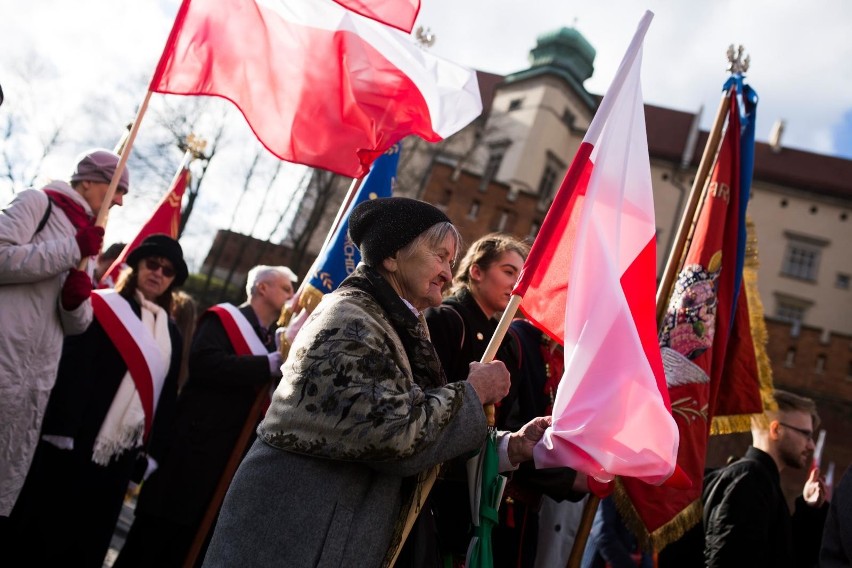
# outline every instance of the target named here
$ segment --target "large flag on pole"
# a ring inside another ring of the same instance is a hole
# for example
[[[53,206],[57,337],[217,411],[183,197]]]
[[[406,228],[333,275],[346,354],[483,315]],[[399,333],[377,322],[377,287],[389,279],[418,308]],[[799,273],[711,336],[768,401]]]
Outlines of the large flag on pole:
[[[722,415],[744,417],[747,430],[749,415],[763,412],[754,347],[750,326],[748,301],[743,282],[743,264],[746,240],[746,209],[752,173],[751,160],[754,144],[754,116],[756,96],[740,77],[727,85],[730,102],[727,128],[696,220],[692,239],[685,253],[683,265],[674,286],[659,336],[669,393],[681,440],[678,465],[692,481],[692,488],[651,487],[632,479],[623,479],[619,493],[627,495],[629,516],[639,520],[637,537],[659,550],[694,525],[701,515],[700,501],[707,446],[712,420]]]
[[[188,166],[190,155],[189,151],[185,156],[172,182],[168,191],[157,206],[152,215],[143,225],[132,241],[126,245],[118,257],[103,274],[99,282],[99,287],[111,287],[124,267],[127,256],[147,237],[154,234],[165,234],[177,240],[180,223],[182,199],[191,176]]]
[[[364,201],[384,197],[390,197],[395,183],[400,153],[400,144],[395,144],[372,164],[370,171],[363,180],[328,244],[320,253],[313,265],[314,269],[305,283],[305,287],[300,293],[300,304],[315,306],[323,295],[334,291],[346,277],[354,271],[361,258],[361,254],[348,235],[348,219],[354,207]]]
[[[530,253],[514,293],[522,296],[521,309],[539,328],[565,344],[565,371],[554,400],[553,425],[533,452],[537,467],[569,466],[606,482],[621,474],[660,484],[674,473],[679,433],[670,412],[655,324],[656,230],[640,76],[642,43],[653,14],[646,12],[555,198]]]
[[[482,105],[475,72],[430,55],[402,32],[348,10],[332,0],[183,0],[170,36],[149,88],[155,92],[189,95],[215,95],[232,101],[241,111],[260,142],[281,159],[329,170],[350,177],[363,177],[372,162],[398,140],[413,133],[432,143],[457,132],[480,114]]]

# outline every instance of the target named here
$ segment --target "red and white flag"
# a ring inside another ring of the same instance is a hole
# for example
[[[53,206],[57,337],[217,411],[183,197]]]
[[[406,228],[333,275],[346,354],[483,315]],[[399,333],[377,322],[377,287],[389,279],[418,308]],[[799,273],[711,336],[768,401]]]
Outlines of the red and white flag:
[[[334,1],[352,11],[385,24],[399,29],[405,32],[410,32],[419,12],[420,0],[334,0]]]
[[[555,398],[552,425],[534,451],[536,467],[568,466],[607,482],[617,475],[636,477],[652,483],[661,483],[674,473],[678,446],[678,430],[670,411],[655,322],[656,228],[640,79],[642,40],[654,14],[646,12],[616,75],[595,116],[538,234],[514,293],[522,296],[521,310],[540,328],[565,343],[565,371]]]
[[[239,108],[262,145],[282,159],[360,178],[368,172],[370,164],[393,144],[411,133],[433,143],[459,131],[481,113],[482,105],[475,72],[430,55],[403,32],[348,10],[332,0],[184,0],[149,89],[155,92],[188,95],[214,95],[230,100]]]
[[[185,158],[173,180],[169,190],[160,202],[149,219],[145,223],[131,242],[126,245],[120,254],[101,277],[97,285],[101,288],[113,288],[120,273],[124,269],[127,256],[142,243],[145,238],[154,234],[165,234],[177,240],[180,224],[182,199],[191,175],[187,166],[188,160]]]

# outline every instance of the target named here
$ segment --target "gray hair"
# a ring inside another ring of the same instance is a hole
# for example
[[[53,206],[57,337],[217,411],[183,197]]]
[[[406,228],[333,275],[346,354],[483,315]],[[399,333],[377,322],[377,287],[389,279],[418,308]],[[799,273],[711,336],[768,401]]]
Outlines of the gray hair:
[[[399,251],[399,258],[408,258],[414,254],[422,243],[434,249],[442,245],[447,236],[452,236],[454,242],[455,254],[451,261],[453,267],[458,259],[462,242],[462,238],[457,228],[450,222],[440,222],[433,225],[421,233],[413,240]]]
[[[299,277],[289,268],[285,266],[275,266],[259,265],[254,267],[248,272],[247,276],[246,293],[248,297],[252,297],[256,293],[257,285],[268,280],[271,275],[281,275],[293,282],[297,282]]]

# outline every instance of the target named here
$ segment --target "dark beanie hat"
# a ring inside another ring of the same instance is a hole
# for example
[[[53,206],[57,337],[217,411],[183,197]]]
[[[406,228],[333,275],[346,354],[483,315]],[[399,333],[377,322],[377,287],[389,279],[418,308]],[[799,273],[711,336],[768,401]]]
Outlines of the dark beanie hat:
[[[160,257],[168,259],[174,267],[175,273],[174,287],[182,285],[188,276],[188,268],[183,258],[182,248],[178,241],[164,234],[154,234],[144,239],[140,245],[131,251],[127,258],[127,264],[136,270],[138,264],[142,259],[150,257]]]
[[[443,222],[450,222],[449,218],[439,209],[425,202],[403,197],[389,197],[365,201],[356,206],[350,215],[348,232],[351,239],[360,251],[364,262],[368,265],[374,267],[380,266],[382,261],[410,243],[419,235],[434,225]]]
[[[77,157],[77,162],[70,178],[70,182],[83,181],[91,181],[105,183],[110,183],[114,174],[120,158],[117,154],[105,149],[94,149],[83,153]],[[130,178],[128,168],[124,167],[117,187],[127,192],[129,188]]]

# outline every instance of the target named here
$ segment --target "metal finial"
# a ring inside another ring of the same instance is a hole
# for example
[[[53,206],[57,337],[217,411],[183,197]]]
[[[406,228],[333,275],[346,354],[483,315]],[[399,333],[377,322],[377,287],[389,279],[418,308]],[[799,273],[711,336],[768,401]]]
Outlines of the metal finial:
[[[735,48],[734,44],[732,44],[728,47],[727,54],[728,63],[727,70],[733,74],[743,74],[747,72],[750,64],[750,56],[747,55],[743,58],[745,48],[742,44]]]
[[[417,27],[415,34],[415,36],[419,44],[423,47],[430,47],[434,44],[436,40],[436,36],[432,33],[430,28],[425,28],[422,25]]]
[[[204,158],[203,153],[207,145],[207,141],[199,137],[194,134],[190,133],[186,139],[186,146],[187,150],[192,152],[194,157],[198,159]]]

